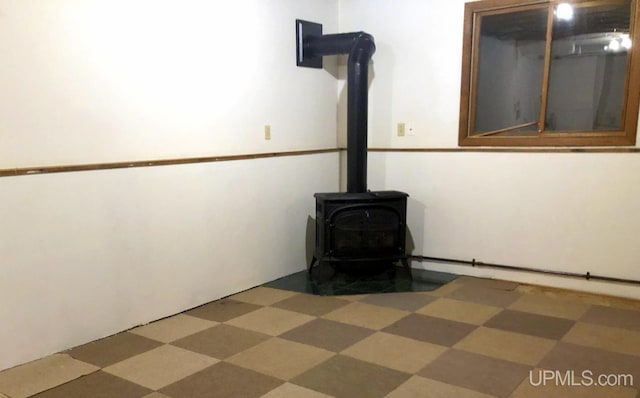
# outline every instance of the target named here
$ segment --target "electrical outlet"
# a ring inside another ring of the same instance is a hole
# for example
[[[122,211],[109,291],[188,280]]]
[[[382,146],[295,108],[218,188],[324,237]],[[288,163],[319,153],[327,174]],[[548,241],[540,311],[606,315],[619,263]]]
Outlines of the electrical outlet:
[[[269,125],[265,125],[264,128],[264,139],[267,140],[271,140],[271,126]]]
[[[405,136],[405,130],[406,128],[405,123],[398,123],[397,126],[397,134],[400,138],[401,137]]]

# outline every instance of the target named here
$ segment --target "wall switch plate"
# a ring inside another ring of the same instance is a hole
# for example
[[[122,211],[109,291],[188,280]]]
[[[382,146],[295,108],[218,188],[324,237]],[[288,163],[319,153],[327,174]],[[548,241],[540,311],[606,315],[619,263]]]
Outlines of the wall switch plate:
[[[398,123],[397,126],[397,134],[400,138],[401,137],[405,136],[406,127],[405,123]]]
[[[271,126],[269,125],[265,125],[264,128],[264,139],[267,140],[271,140]]]

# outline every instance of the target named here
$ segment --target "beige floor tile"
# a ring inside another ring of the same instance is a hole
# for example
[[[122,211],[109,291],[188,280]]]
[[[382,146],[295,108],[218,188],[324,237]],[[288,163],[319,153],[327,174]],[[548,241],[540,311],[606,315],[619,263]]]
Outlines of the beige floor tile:
[[[186,377],[218,362],[217,359],[169,345],[165,345],[115,364],[103,369],[106,372],[151,389],[159,389]]]
[[[308,345],[277,338],[273,338],[268,340],[231,357],[226,360],[227,362],[284,380],[289,380],[326,360],[335,354],[329,351]]]
[[[56,354],[29,363],[0,372],[0,392],[4,393],[13,398],[20,398],[27,397],[70,381],[87,374],[97,371],[98,367],[76,360],[65,354]]]
[[[291,291],[271,288],[261,286],[233,295],[227,298],[234,300],[251,304],[267,306],[301,293]]]
[[[338,298],[350,301],[358,301],[371,295],[369,294],[355,294],[353,295],[347,295],[335,296],[338,297]]]
[[[409,312],[401,310],[373,305],[357,302],[353,303],[324,315],[323,318],[376,330],[379,330],[393,323],[409,314]]]
[[[331,396],[309,389],[293,384],[289,383],[285,383],[266,394],[260,398],[332,398]]]
[[[381,332],[377,332],[343,351],[341,354],[401,371],[409,373],[414,373],[418,371],[434,359],[448,349],[446,347],[419,341],[404,337]]]
[[[150,394],[143,397],[144,398],[171,398],[163,394],[156,392],[154,392]]]
[[[594,347],[621,353],[640,356],[640,332],[594,324],[581,322],[577,322],[567,333],[562,339],[563,341],[586,346]]]
[[[201,331],[214,326],[219,323],[183,314],[178,315],[132,329],[129,332],[162,342],[168,343]]]
[[[490,328],[480,327],[468,335],[454,346],[455,348],[509,361],[530,365],[536,365],[555,345],[556,341],[533,336]]]
[[[384,398],[452,398],[456,397],[465,398],[493,398],[493,396],[471,390],[461,387],[448,384],[434,380],[417,376],[413,376]]]
[[[302,325],[316,318],[315,317],[300,313],[271,307],[266,307],[241,316],[226,322],[231,325],[255,331],[261,333],[276,336],[294,328]]]
[[[482,324],[502,310],[502,308],[481,304],[474,303],[466,301],[462,301],[446,298],[441,298],[416,311],[418,313],[435,317],[457,321],[479,325]]]
[[[509,307],[510,309],[538,314],[575,320],[581,317],[589,308],[588,304],[576,298],[563,296],[552,296],[541,294],[526,294],[521,297]]]
[[[588,386],[568,385],[563,385],[560,381],[556,383],[552,380],[544,382],[540,373],[544,369],[533,369],[530,374],[511,395],[511,398],[636,398],[636,391],[634,388],[619,386],[600,386],[594,385]],[[573,383],[577,384],[583,381],[576,372]],[[561,377],[567,376],[562,371]],[[569,383],[568,379],[565,383]]]
[[[576,300],[586,304],[607,306],[620,308],[640,310],[640,300],[635,300],[611,296],[599,295],[591,293],[568,290],[550,287],[526,285],[520,285],[517,290],[524,293],[533,294],[540,294],[555,298],[564,298]]]

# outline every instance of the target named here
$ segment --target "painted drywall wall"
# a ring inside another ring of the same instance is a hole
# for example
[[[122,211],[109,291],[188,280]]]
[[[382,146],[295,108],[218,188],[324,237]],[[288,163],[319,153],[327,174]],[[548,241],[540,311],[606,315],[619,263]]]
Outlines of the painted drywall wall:
[[[336,98],[335,59],[326,58],[324,70],[295,67],[295,18],[301,18],[323,23],[328,33],[337,29],[337,1],[301,0],[242,0],[234,2],[122,0],[0,0],[0,169],[26,167],[302,150],[336,147]],[[313,192],[338,190],[338,153],[223,162],[0,178],[0,320],[0,370],[155,320],[303,269],[306,263],[308,222],[314,211]],[[272,140],[264,140],[264,124],[271,125]]]
[[[369,152],[369,189],[399,189],[410,194],[409,223],[415,246],[414,254],[490,262],[638,279],[640,220],[639,196],[640,153],[581,154],[469,153],[381,153]],[[374,76],[370,85],[369,146],[387,148],[457,148],[464,1],[408,0],[341,0],[340,5],[340,30],[364,30],[374,35],[377,47],[372,66]],[[486,268],[478,270],[441,264],[413,263],[419,267],[640,298],[640,289],[632,286],[501,271]],[[414,127],[415,136],[398,137],[394,128],[400,121]]]
[[[307,225],[314,212],[313,192],[337,189],[338,154],[330,153],[314,155],[188,165],[5,178],[0,179],[0,254],[2,274],[0,281],[0,370],[170,315],[304,269],[307,259]]]
[[[335,135],[335,57],[326,57],[324,70],[297,68],[295,62],[295,18],[301,18],[323,23],[325,32],[337,32],[337,0],[242,0],[222,3],[213,1],[80,0],[0,0],[0,88],[0,168],[233,154],[335,147]],[[272,140],[264,141],[264,125],[271,125]]]
[[[537,153],[521,154],[499,153],[369,153],[370,168],[369,183],[371,189],[395,189],[410,193],[408,223],[415,255],[478,261],[519,266],[632,279],[638,279],[637,265],[640,258],[640,225],[638,217],[640,213],[640,157],[636,154],[597,154]],[[480,268],[421,263],[415,262],[414,266],[466,274],[470,274],[621,296],[640,298],[638,286],[615,284]]]

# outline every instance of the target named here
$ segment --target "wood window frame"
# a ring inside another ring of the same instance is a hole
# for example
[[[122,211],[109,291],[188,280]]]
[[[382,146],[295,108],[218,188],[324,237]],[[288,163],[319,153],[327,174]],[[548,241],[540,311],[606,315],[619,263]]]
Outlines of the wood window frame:
[[[514,129],[540,123],[545,117],[551,57],[551,44],[553,13],[555,5],[568,1],[546,0],[481,0],[465,3],[463,41],[459,134],[459,146],[630,146],[635,145],[638,128],[638,115],[640,103],[640,0],[631,0],[630,33],[633,44],[627,54],[627,72],[623,104],[622,125],[619,131],[542,131],[526,133],[509,134]],[[483,15],[523,10],[530,7],[541,7],[548,6],[548,15],[541,106],[538,121],[518,126],[511,126],[504,129],[483,133],[470,134],[475,118],[476,105],[474,96],[477,79],[479,52],[474,38],[479,36],[480,24],[475,20]],[[585,1],[575,0],[570,3],[585,3]]]

